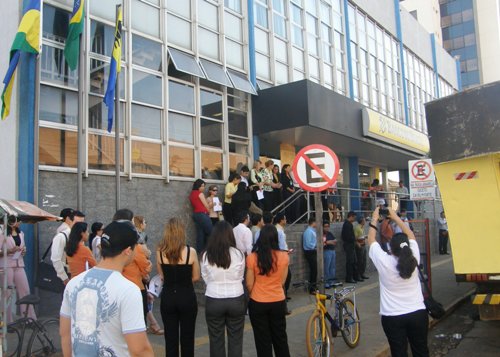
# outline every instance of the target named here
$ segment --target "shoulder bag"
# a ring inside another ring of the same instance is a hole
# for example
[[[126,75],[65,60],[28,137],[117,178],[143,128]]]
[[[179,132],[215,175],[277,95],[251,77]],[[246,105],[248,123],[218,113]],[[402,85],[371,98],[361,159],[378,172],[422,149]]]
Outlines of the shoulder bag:
[[[62,293],[65,288],[63,281],[58,277],[56,272],[52,264],[45,262],[45,260],[52,246],[52,242],[43,255],[40,261],[39,261],[37,274],[36,285],[39,289],[50,291],[57,293]],[[67,240],[67,234],[63,233],[66,238]]]
[[[441,319],[446,313],[446,312],[442,304],[435,300],[432,296],[427,284],[427,279],[425,279],[421,269],[418,265],[417,268],[419,271],[420,279],[424,286],[424,291],[426,296],[424,296],[424,302],[427,311],[432,318],[437,319]]]

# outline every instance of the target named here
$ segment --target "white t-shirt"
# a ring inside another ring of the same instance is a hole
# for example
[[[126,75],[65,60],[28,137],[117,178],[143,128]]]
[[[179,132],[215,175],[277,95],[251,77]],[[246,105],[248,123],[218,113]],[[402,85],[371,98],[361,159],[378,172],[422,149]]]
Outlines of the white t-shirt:
[[[242,252],[235,248],[231,247],[230,250],[231,263],[228,269],[225,269],[209,264],[205,253],[202,258],[201,265],[201,274],[203,279],[207,285],[205,295],[212,298],[233,298],[241,296],[244,292],[242,283],[245,269],[245,258]]]
[[[253,236],[251,231],[245,224],[241,223],[232,229],[235,237],[236,246],[240,251],[249,256],[252,252],[253,244]]]
[[[405,279],[401,278],[397,269],[397,257],[390,255],[383,251],[379,243],[375,242],[370,245],[369,256],[373,262],[379,274],[380,292],[380,314],[384,316],[395,316],[414,312],[425,308],[423,296],[417,268],[409,279]],[[418,263],[420,262],[420,255],[418,245],[415,240],[410,240],[410,247]]]
[[[136,285],[125,278],[117,271],[98,268],[92,268],[70,280],[65,290],[60,315],[71,319],[71,339],[73,356],[121,356],[130,356],[124,335],[146,331],[142,305],[142,299],[140,291]]]
[[[92,252],[94,257],[97,262],[100,262],[101,258],[101,250],[100,246],[101,242],[101,237],[97,235],[96,235],[92,241]]]

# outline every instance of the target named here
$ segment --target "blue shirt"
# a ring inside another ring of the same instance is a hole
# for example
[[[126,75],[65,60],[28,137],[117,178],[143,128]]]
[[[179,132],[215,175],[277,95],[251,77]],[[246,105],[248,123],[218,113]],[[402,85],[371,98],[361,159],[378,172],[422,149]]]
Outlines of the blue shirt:
[[[308,250],[316,250],[317,244],[317,242],[316,229],[310,226],[304,231],[303,236],[303,249],[307,251]]]
[[[283,251],[288,251],[288,247],[286,243],[286,240],[284,232],[282,230],[278,230],[278,239],[279,249]],[[255,246],[259,238],[260,234],[260,230],[255,233],[253,245]]]

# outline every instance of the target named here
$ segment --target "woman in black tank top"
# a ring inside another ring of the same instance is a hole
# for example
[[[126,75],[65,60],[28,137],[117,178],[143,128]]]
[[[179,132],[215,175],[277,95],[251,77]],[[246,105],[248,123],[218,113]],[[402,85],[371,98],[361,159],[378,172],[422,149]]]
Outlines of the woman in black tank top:
[[[164,228],[163,238],[157,252],[158,271],[163,280],[160,308],[165,332],[166,355],[170,357],[179,356],[179,341],[182,357],[194,357],[194,336],[197,311],[197,301],[193,284],[200,279],[200,270],[196,251],[187,245],[184,225],[179,218],[171,218]]]

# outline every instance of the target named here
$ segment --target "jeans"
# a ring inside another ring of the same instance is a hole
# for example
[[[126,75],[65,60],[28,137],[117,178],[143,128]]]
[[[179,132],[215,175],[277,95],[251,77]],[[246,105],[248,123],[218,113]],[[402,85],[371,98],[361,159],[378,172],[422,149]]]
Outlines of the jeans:
[[[207,214],[203,213],[193,213],[192,217],[195,223],[197,231],[196,243],[197,245],[197,252],[200,253],[205,249],[207,243],[207,239],[211,232],[213,227],[212,222]]]
[[[331,284],[336,280],[336,251],[334,250],[324,249],[324,261],[325,281],[326,285]]]
[[[381,316],[382,325],[390,346],[392,357],[407,357],[408,343],[409,341],[413,357],[429,357],[429,352],[427,343],[428,323],[428,312],[424,309],[407,314],[395,316]]]
[[[439,253],[442,254],[447,254],[448,246],[448,231],[439,229]]]
[[[310,291],[314,291],[316,290],[317,278],[317,251],[315,250],[305,250],[304,252],[306,260],[308,264],[310,270],[309,277]]]
[[[243,349],[243,337],[246,308],[246,303],[245,294],[239,297],[233,298],[216,298],[206,297],[206,306],[205,313],[210,343],[210,357],[241,357]],[[227,349],[226,353],[225,335],[226,331],[228,340]]]
[[[286,302],[282,301],[266,303],[257,302],[251,299],[248,306],[251,323],[253,329],[255,344],[257,352],[257,357],[273,357],[273,348],[276,357],[290,357],[286,329],[286,320],[285,316],[286,310]]]

